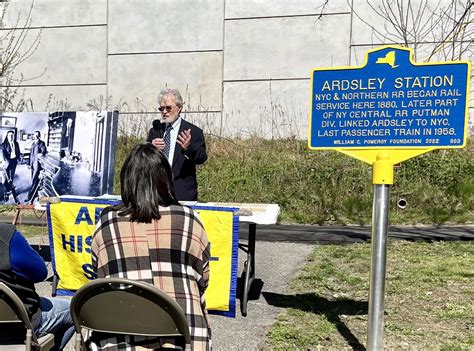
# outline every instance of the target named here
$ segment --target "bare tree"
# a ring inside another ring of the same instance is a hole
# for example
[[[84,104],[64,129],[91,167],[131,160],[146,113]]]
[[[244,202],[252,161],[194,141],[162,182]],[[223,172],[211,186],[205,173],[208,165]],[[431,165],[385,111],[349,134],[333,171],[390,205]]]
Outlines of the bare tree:
[[[441,53],[445,59],[450,60],[468,59],[472,60],[473,54],[472,46],[474,41],[474,19],[473,17],[474,9],[472,0],[468,1],[455,1],[440,15],[439,26],[440,31],[433,31],[433,38],[434,42],[438,43],[433,50],[427,60],[431,60],[436,53]]]
[[[25,78],[22,74],[18,74],[15,69],[23,62],[32,56],[39,46],[41,37],[41,28],[38,32],[28,43],[26,41],[29,36],[32,23],[32,19],[31,15],[34,7],[34,2],[32,2],[26,15],[18,14],[12,24],[8,27],[5,21],[9,4],[7,1],[0,1],[0,89],[0,111],[20,111],[26,109],[31,102],[19,95],[18,88],[11,88],[11,86],[16,86],[25,81],[36,78],[44,73],[44,71],[35,77],[29,77]]]
[[[357,18],[370,27],[376,39],[384,43],[397,43],[413,49],[416,60],[421,59],[428,61],[435,59],[451,60],[472,59],[473,53],[472,47],[474,40],[473,4],[472,0],[435,1],[429,0],[381,0],[376,2],[367,0],[367,5],[384,24],[382,28],[375,26],[367,14],[358,13],[350,3],[354,14]]]

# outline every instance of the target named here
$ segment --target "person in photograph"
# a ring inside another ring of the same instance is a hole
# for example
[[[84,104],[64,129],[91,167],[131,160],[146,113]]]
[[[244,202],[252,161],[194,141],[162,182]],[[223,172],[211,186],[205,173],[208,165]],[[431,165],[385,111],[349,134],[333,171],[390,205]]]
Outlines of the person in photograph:
[[[173,173],[173,181],[176,193],[176,196],[179,201],[196,201],[198,196],[196,170],[196,166],[204,163],[207,159],[206,145],[203,131],[198,127],[183,119],[180,114],[183,108],[183,100],[178,90],[174,89],[165,89],[160,92],[158,100],[160,105],[159,109],[162,116],[162,121],[158,120],[153,120],[153,125],[148,134],[147,141],[152,143],[157,149],[164,153],[171,166]]]
[[[92,263],[98,278],[119,277],[140,280],[155,286],[166,293],[180,305],[187,317],[192,343],[192,350],[209,350],[211,333],[205,301],[205,293],[209,280],[210,246],[207,235],[197,213],[192,208],[180,205],[175,196],[172,180],[172,173],[168,162],[163,153],[149,143],[136,145],[127,157],[120,172],[120,181],[122,204],[103,209],[92,239]],[[124,336],[118,336],[93,341],[100,348],[106,345],[112,349],[120,349],[135,350],[134,346],[139,345],[148,349],[157,349],[165,343],[175,345],[174,340],[144,340],[138,337]]]
[[[10,130],[7,133],[2,144],[2,151],[4,162],[5,175],[4,184],[6,192],[5,200],[6,199],[8,200],[9,193],[14,193],[15,201],[18,202],[14,185],[14,179],[17,166],[18,162],[20,159],[20,150],[19,143],[15,140],[15,136],[14,131]]]
[[[40,179],[40,173],[42,169],[41,163],[39,161],[40,157],[45,156],[47,152],[47,149],[44,141],[41,140],[41,132],[36,130],[33,134],[33,142],[31,146],[31,150],[29,162],[29,166],[31,170],[32,184],[29,192],[25,202],[32,202],[36,196],[39,185]]]

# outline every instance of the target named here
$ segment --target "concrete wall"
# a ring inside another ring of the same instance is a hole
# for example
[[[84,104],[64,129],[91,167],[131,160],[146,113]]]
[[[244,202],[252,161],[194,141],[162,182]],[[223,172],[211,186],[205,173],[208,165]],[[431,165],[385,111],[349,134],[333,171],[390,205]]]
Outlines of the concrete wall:
[[[366,51],[374,45],[390,41],[373,31],[370,26],[383,29],[385,25],[364,0],[352,0],[352,9],[347,0],[331,0],[324,6],[324,0],[93,0],[34,0],[26,48],[40,31],[41,42],[31,57],[16,68],[16,77],[23,75],[24,79],[13,84],[23,98],[31,98],[35,111],[54,110],[64,107],[80,110],[95,107],[121,110],[120,129],[125,132],[144,135],[157,114],[157,94],[164,86],[180,88],[186,102],[187,119],[203,127],[206,132],[228,136],[260,135],[269,138],[296,136],[303,139],[307,137],[310,96],[310,73],[313,68],[361,64]],[[4,24],[5,28],[16,27],[18,13],[25,17],[31,5],[30,0],[11,0]],[[433,44],[427,44],[418,51],[420,61]]]

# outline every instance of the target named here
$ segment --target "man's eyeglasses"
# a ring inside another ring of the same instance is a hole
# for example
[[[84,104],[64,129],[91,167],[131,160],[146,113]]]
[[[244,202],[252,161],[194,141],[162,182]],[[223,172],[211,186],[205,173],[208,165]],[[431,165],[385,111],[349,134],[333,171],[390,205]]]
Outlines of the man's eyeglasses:
[[[165,109],[167,113],[168,111],[168,113],[172,111],[172,110],[176,105],[171,106],[169,105],[167,106],[161,106],[157,109],[161,112],[163,112]]]

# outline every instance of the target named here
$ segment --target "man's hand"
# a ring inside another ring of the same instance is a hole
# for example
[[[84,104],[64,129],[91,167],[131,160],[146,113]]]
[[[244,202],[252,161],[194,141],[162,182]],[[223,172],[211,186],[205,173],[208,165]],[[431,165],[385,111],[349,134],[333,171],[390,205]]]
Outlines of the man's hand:
[[[157,149],[161,151],[162,150],[165,148],[165,143],[163,139],[161,138],[156,138],[151,141],[152,145],[154,145]]]
[[[179,134],[177,139],[177,143],[182,147],[184,151],[186,151],[190,144],[191,140],[191,131],[192,130],[188,129]]]

